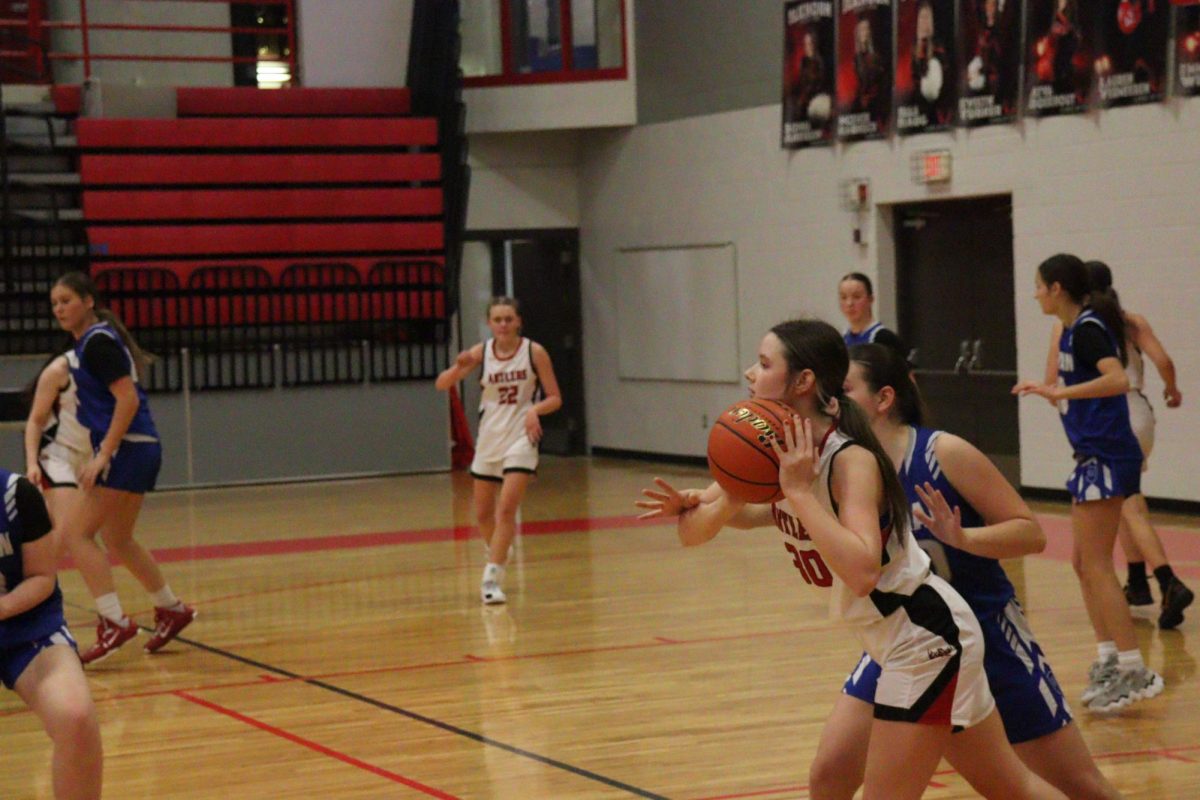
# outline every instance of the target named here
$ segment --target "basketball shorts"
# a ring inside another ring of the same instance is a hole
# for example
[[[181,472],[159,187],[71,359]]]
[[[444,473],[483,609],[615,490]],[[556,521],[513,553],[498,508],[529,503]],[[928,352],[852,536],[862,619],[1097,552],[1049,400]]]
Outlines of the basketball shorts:
[[[1127,497],[1141,493],[1140,483],[1143,460],[1106,460],[1099,457],[1076,455],[1076,468],[1066,482],[1066,487],[1074,503],[1080,503]]]
[[[162,450],[160,442],[134,441],[125,440],[121,442],[106,468],[97,479],[96,485],[137,494],[144,494],[154,489],[162,461]]]
[[[20,676],[41,651],[55,645],[67,645],[76,650],[77,646],[65,623],[57,631],[33,641],[0,650],[0,679],[7,688],[12,690]]]
[[[91,453],[73,450],[58,442],[50,442],[41,448],[38,459],[43,478],[44,488],[77,488],[79,473],[91,458]]]
[[[1148,468],[1148,460],[1154,445],[1155,435],[1155,416],[1151,404],[1141,391],[1132,391],[1127,394],[1131,426],[1140,446],[1143,456],[1143,471]]]
[[[536,474],[539,457],[539,450],[522,430],[504,449],[477,450],[470,468],[470,474],[476,479],[501,482],[505,474],[512,472],[521,472],[531,474]]]
[[[984,638],[977,620],[964,601],[948,584],[935,576],[931,577],[883,621],[888,627],[888,643],[882,654],[872,699],[875,718],[885,720],[951,726],[955,729],[971,727],[983,721],[996,706],[984,670]],[[848,694],[865,699],[866,688],[872,675],[871,668],[861,662],[845,687]]]

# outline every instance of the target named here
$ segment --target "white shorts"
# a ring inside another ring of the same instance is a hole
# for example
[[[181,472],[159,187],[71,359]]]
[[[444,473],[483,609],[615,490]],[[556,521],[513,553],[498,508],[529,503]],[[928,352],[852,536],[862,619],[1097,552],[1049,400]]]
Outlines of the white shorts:
[[[39,465],[47,488],[78,488],[78,476],[90,458],[91,454],[70,449],[57,442],[52,442],[42,447],[39,453]]]
[[[875,697],[875,718],[887,720],[951,726],[956,729],[969,728],[983,721],[996,706],[984,669],[984,638],[976,617],[964,600],[946,583],[935,576],[931,576],[904,607],[894,612],[888,620],[890,644],[879,660],[881,667]]]
[[[1144,394],[1137,390],[1127,393],[1131,426],[1141,448],[1143,456],[1143,471],[1148,467],[1148,459],[1154,446],[1155,432],[1155,418],[1152,406]]]
[[[478,451],[470,467],[470,474],[477,479],[500,482],[505,474],[511,472],[520,472],[536,474],[539,457],[538,449],[523,432],[498,457]]]

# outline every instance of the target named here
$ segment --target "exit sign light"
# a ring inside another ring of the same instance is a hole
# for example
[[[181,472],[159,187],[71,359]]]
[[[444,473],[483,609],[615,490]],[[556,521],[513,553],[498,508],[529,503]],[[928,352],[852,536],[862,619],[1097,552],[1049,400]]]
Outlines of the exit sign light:
[[[913,154],[911,164],[913,181],[919,184],[942,183],[949,182],[952,174],[951,167],[951,154],[948,149],[921,151]]]

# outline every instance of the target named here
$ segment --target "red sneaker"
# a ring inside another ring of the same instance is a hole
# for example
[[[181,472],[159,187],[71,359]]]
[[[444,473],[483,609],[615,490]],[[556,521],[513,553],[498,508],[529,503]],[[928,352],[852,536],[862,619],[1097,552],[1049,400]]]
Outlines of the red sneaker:
[[[171,641],[195,619],[196,613],[194,609],[185,605],[178,609],[174,609],[158,607],[155,608],[155,631],[144,647],[145,652],[154,653]]]
[[[128,641],[138,635],[139,631],[138,625],[126,617],[126,625],[113,622],[101,615],[97,628],[97,640],[92,646],[81,654],[80,658],[83,664],[96,663],[106,658]]]

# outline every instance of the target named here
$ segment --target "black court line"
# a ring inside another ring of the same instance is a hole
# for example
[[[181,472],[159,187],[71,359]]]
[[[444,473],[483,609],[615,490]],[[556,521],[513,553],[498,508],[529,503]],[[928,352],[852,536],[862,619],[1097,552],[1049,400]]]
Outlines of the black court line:
[[[285,669],[187,638],[178,635],[174,640],[221,657],[295,680],[448,732],[579,776],[649,800],[670,800],[666,796],[654,793],[570,764],[517,747],[395,705],[390,704],[317,679],[308,678]],[[65,603],[77,609],[91,611],[81,606]],[[143,630],[153,631],[143,625]]]

